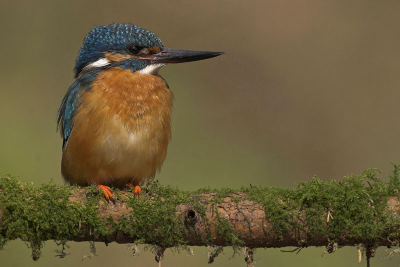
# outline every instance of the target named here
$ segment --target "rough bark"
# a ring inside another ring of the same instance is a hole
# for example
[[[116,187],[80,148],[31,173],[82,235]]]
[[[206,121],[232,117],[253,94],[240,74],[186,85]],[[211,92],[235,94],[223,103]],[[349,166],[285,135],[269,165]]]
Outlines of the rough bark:
[[[275,234],[274,226],[270,222],[263,206],[253,201],[247,200],[244,193],[236,193],[226,197],[221,202],[215,205],[220,218],[222,218],[232,226],[235,232],[243,242],[243,245],[250,248],[270,247],[305,246],[325,246],[329,245],[329,241],[325,236],[317,234],[307,237],[306,229],[301,229],[297,228],[280,235]],[[214,204],[209,204],[206,208],[206,215],[213,239],[212,243],[205,243],[206,231],[205,220],[195,211],[191,205],[179,205],[176,212],[177,217],[182,217],[182,222],[189,231],[186,244],[193,246],[204,246],[208,245],[223,246],[229,245],[216,229],[217,221],[216,211],[210,207]],[[116,223],[123,218],[129,218],[133,211],[125,202],[117,200],[113,203],[107,203],[101,200],[99,203],[99,213],[105,222],[111,216]],[[115,232],[109,224],[108,228],[113,232],[107,237],[107,242],[127,243],[131,243],[135,242],[136,237],[131,237],[119,230],[115,230]],[[367,244],[369,241],[363,238],[349,238],[345,235],[335,242],[337,246],[354,246],[358,244]],[[399,204],[397,197],[391,197],[387,204],[387,211],[396,217],[398,216]],[[94,238],[88,229],[83,236],[73,238],[72,241],[104,241],[104,237],[100,237]],[[86,189],[74,190],[73,194],[68,200],[72,202],[82,202],[86,193]],[[216,194],[212,193],[206,193],[202,194],[195,194],[199,201],[206,203],[212,203],[211,198]],[[374,240],[374,246],[389,246],[392,244],[385,238],[379,238]],[[133,197],[133,193],[129,192],[120,192],[122,199],[128,196]],[[398,232],[398,229],[389,229],[387,235]],[[239,197],[244,197],[243,201],[232,201],[232,198]],[[330,221],[328,213],[326,214],[327,220],[326,225]],[[159,227],[156,225],[149,225],[149,230],[153,227]],[[0,227],[1,225],[1,209],[0,211]],[[306,221],[299,224],[307,225]],[[301,214],[302,210],[297,212]]]

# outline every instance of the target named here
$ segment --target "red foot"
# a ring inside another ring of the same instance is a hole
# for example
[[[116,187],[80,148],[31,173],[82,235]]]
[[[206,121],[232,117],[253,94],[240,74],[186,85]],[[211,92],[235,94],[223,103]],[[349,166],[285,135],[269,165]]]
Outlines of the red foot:
[[[141,187],[137,185],[135,186],[132,184],[128,184],[126,185],[130,188],[134,187],[134,194],[135,196],[139,196],[140,195],[142,190],[141,191]]]
[[[109,201],[109,200],[114,201],[115,199],[114,195],[113,195],[109,186],[102,185],[98,184],[96,184],[98,188],[102,190],[102,192],[104,195],[106,200]]]
[[[137,186],[134,187],[134,194],[135,196],[139,196],[141,193],[141,187],[137,185]]]

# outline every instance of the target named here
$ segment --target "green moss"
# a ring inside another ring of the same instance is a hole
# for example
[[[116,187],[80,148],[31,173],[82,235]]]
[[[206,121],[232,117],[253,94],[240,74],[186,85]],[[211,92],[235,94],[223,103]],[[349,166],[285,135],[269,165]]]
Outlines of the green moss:
[[[221,216],[220,215],[217,208],[214,206],[213,208],[216,218],[217,223],[216,223],[215,227],[217,231],[219,236],[224,238],[222,239],[226,240],[224,245],[230,245],[234,247],[243,246],[244,242],[240,239],[240,236],[236,233],[234,228],[228,221],[228,220]]]
[[[46,184],[36,188],[32,183],[28,184],[22,183],[14,177],[7,176],[0,179],[0,208],[2,212],[0,232],[0,250],[10,240],[19,238],[25,241],[29,247],[31,247],[33,252],[32,257],[36,260],[40,255],[40,249],[43,245],[43,240],[54,239],[62,244],[74,237],[81,236],[84,230],[79,226],[84,225],[90,227],[93,231],[93,236],[106,235],[107,229],[104,225],[94,202],[87,201],[85,205],[68,201],[68,197],[72,194],[73,187],[67,186],[58,186],[52,183]]]
[[[385,238],[384,234],[394,227],[398,227],[397,222],[391,219],[386,211],[387,203],[389,196],[393,196],[398,187],[392,177],[398,178],[397,170],[399,166],[395,165],[395,172],[388,183],[384,182],[376,177],[380,170],[368,169],[359,176],[352,175],[343,179],[343,181],[323,181],[315,177],[309,182],[301,182],[297,190],[274,188],[259,188],[243,189],[247,194],[249,198],[263,205],[268,218],[273,225],[275,234],[279,236],[293,229],[304,230],[308,237],[317,234],[324,236],[333,241],[346,237],[347,239],[360,238],[372,241],[377,238]],[[306,241],[299,236],[299,244],[306,245]],[[330,216],[329,223],[327,223],[329,211]]]
[[[399,174],[400,176],[400,163],[399,165],[392,163],[393,167],[393,170],[392,175],[389,176],[389,177],[388,194],[394,195],[397,196],[399,195],[400,181]]]
[[[188,235],[198,230],[185,226],[183,215],[177,215],[177,207],[182,204],[191,207],[205,225],[205,233],[197,235],[203,244],[212,244],[211,224],[215,224],[219,237],[224,239],[224,244],[236,247],[244,245],[242,240],[228,220],[219,214],[218,207],[228,197],[235,202],[240,213],[240,201],[248,199],[260,204],[264,207],[268,220],[273,226],[273,235],[279,238],[289,231],[296,230],[299,246],[306,246],[308,238],[315,234],[323,235],[331,242],[335,242],[343,237],[365,239],[372,244],[376,238],[390,239],[394,244],[399,242],[399,233],[384,236],[391,229],[399,229],[398,221],[385,211],[388,197],[397,196],[400,185],[399,172],[400,166],[395,164],[389,183],[376,178],[380,171],[370,168],[358,176],[352,175],[340,181],[323,181],[315,177],[311,181],[300,183],[298,189],[271,188],[257,187],[243,188],[238,192],[231,189],[213,190],[209,188],[191,192],[183,191],[154,182],[143,188],[142,196],[138,198],[130,196],[123,199],[133,212],[127,217],[115,222],[110,216],[105,223],[98,213],[98,208],[103,198],[95,186],[87,187],[83,203],[67,201],[76,187],[66,186],[58,186],[51,183],[36,187],[32,184],[21,183],[18,179],[8,176],[0,178],[0,208],[2,212],[0,231],[0,250],[8,241],[20,238],[33,250],[33,258],[38,258],[44,240],[55,239],[59,244],[64,246],[66,242],[82,235],[89,227],[91,235],[106,242],[111,229],[119,230],[136,239],[136,244],[147,244],[163,248],[170,247],[178,248],[185,246]],[[211,207],[215,220],[211,223],[206,216],[207,207]],[[207,200],[198,195],[205,193],[210,193],[211,198]],[[121,201],[122,195],[119,191],[115,190],[116,195]],[[249,230],[252,231],[250,223],[248,223]],[[266,235],[272,233],[265,230]],[[327,224],[328,212],[330,218]]]
[[[114,223],[114,228],[120,230],[129,235],[150,244],[158,245],[164,247],[178,246],[180,244],[184,244],[184,240],[186,236],[185,228],[180,219],[176,218],[176,206],[182,203],[186,203],[188,198],[188,193],[169,187],[159,185],[156,181],[151,186],[143,189],[143,195],[147,196],[136,198],[131,196],[124,200],[129,207],[132,207],[133,211],[130,217]]]

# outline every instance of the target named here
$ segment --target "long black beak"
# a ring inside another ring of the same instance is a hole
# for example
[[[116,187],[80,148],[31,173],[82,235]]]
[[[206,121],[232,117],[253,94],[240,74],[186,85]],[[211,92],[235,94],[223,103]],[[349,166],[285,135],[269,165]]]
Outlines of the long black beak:
[[[182,50],[165,48],[161,48],[161,52],[140,58],[148,60],[153,64],[162,63],[181,63],[195,61],[202,60],[218,56],[224,54],[224,52],[199,51]]]

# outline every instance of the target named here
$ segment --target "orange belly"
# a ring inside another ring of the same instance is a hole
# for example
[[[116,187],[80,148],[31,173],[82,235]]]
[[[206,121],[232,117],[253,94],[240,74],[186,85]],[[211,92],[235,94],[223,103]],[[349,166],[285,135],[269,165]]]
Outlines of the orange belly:
[[[137,185],[154,176],[161,166],[166,157],[167,147],[171,137],[171,126],[170,122],[172,103],[172,94],[162,77],[154,75],[143,75],[119,68],[114,68],[102,72],[94,81],[91,90],[83,92],[80,97],[81,103],[74,116],[73,120],[74,126],[63,151],[62,164],[62,173],[64,178],[72,184],[85,185],[92,184],[101,184],[122,187],[129,183]]]

